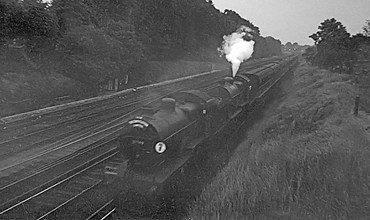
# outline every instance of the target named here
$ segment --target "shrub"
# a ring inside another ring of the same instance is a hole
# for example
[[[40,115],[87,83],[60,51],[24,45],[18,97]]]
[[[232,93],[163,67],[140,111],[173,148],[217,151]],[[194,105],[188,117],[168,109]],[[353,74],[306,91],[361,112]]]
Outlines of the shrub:
[[[141,55],[141,52],[139,44],[134,38],[134,33],[127,29],[122,23],[116,22],[110,22],[103,28],[97,28],[91,25],[87,26],[79,26],[72,29],[60,40],[58,46],[59,50],[66,54],[65,60],[66,72],[69,72],[70,76],[84,82],[88,82],[96,85],[98,83],[114,77],[119,77],[126,72],[130,65],[139,59]]]

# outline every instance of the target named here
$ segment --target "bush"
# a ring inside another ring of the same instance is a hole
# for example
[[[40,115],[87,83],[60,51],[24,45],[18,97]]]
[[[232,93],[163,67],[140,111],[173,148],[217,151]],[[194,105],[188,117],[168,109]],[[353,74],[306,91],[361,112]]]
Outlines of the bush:
[[[95,85],[111,78],[122,76],[133,63],[140,59],[141,55],[140,44],[135,40],[133,32],[130,32],[124,24],[117,22],[110,22],[103,28],[97,28],[91,25],[87,26],[79,26],[72,29],[60,40],[58,46],[59,50],[66,54],[65,61],[66,72],[72,77],[81,81],[91,83]]]

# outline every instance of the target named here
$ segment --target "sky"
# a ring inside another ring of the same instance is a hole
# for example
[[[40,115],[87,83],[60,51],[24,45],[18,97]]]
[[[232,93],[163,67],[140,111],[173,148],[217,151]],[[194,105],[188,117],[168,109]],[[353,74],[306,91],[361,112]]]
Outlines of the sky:
[[[362,33],[362,28],[365,24],[366,20],[370,20],[370,0],[213,0],[215,7],[222,11],[226,9],[230,9],[237,12],[240,16],[252,22],[255,26],[259,27],[262,36],[271,36],[279,40],[284,44],[288,42],[295,43],[313,45],[314,41],[308,36],[318,31],[318,27],[320,23],[327,19],[334,18],[345,26],[348,32],[353,35],[358,33]]]

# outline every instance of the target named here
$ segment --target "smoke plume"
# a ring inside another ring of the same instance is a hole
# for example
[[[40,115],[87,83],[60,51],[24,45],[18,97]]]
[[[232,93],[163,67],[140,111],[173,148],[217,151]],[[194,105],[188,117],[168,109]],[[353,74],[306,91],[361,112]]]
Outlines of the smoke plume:
[[[248,41],[243,38],[253,39],[251,34],[252,30],[250,28],[243,26],[235,32],[230,35],[223,36],[223,40],[222,47],[217,49],[223,54],[225,54],[226,59],[232,64],[232,73],[234,78],[242,62],[250,58],[253,52],[255,43],[252,39]]]

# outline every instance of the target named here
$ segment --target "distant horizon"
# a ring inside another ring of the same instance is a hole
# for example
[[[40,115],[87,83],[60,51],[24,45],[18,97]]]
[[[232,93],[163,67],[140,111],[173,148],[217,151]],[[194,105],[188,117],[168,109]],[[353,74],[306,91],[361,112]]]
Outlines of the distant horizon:
[[[345,26],[348,32],[352,35],[364,32],[362,28],[365,24],[366,20],[370,20],[370,0],[355,0],[351,1],[341,0],[325,0],[327,1],[316,0],[302,1],[298,3],[294,0],[230,0],[226,1],[222,0],[213,0],[214,6],[222,12],[226,9],[232,10],[236,12],[259,28],[262,36],[266,37],[270,36],[281,41],[284,45],[288,42],[294,43],[296,42],[300,45],[314,45],[314,41],[307,36],[317,32],[321,22],[327,19],[334,18]]]

